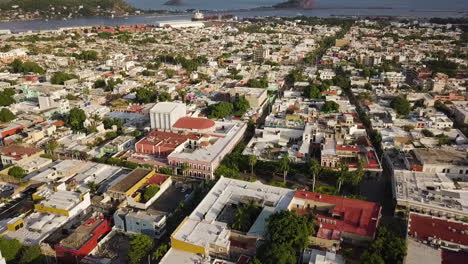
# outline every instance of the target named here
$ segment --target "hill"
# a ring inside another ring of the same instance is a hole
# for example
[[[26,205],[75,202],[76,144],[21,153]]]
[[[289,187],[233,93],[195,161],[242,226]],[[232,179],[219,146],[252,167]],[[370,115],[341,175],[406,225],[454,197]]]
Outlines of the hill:
[[[0,12],[5,15],[13,19],[11,12],[19,13],[19,18],[23,17],[28,18],[47,18],[66,17],[107,15],[113,14],[118,16],[133,12],[135,9],[123,0],[0,0]]]

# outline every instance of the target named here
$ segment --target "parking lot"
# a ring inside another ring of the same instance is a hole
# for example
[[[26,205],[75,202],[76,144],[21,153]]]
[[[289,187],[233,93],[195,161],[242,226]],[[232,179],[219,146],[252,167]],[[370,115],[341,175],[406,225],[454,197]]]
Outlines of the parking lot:
[[[164,212],[169,213],[173,212],[177,207],[181,201],[183,201],[189,196],[193,189],[179,187],[179,188],[174,184],[172,184],[153,204],[150,209],[152,209]]]

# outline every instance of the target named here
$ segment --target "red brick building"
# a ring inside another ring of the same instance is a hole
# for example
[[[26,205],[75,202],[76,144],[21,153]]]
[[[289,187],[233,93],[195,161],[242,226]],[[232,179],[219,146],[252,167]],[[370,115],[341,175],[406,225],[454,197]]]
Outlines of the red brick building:
[[[164,158],[174,151],[177,147],[188,140],[198,140],[202,137],[194,133],[189,133],[181,134],[177,133],[154,130],[145,137],[136,143],[135,148],[136,152],[141,154],[145,154],[156,155],[157,157]]]
[[[103,217],[89,219],[71,234],[56,245],[55,246],[56,257],[59,259],[61,263],[80,263],[80,260],[89,254],[96,247],[98,243],[112,228],[111,222]]]
[[[381,205],[371,202],[317,193],[305,191],[296,191],[288,209],[296,211],[299,214],[306,215],[313,214],[316,216],[318,228],[316,236],[319,239],[336,241],[337,244],[343,241],[357,245],[369,243],[374,240],[381,217]]]

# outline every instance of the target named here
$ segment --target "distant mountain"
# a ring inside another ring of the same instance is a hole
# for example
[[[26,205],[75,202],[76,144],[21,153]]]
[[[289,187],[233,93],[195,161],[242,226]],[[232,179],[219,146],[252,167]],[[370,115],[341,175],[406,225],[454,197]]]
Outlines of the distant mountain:
[[[277,4],[272,7],[279,8],[314,8],[315,6],[315,1],[313,0],[288,0],[288,1],[278,4]]]
[[[173,5],[178,6],[176,5],[181,5],[183,4],[182,0],[170,0],[166,2],[165,1],[164,5]]]
[[[122,15],[135,10],[135,9],[123,0],[0,0],[0,10],[4,12],[13,10],[25,13],[32,13],[37,12],[46,17],[57,17],[69,15],[76,16],[90,16],[108,14]]]

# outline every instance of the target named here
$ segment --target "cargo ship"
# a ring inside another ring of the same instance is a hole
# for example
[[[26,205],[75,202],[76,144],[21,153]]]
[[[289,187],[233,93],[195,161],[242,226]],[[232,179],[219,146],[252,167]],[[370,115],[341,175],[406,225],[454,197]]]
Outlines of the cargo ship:
[[[233,19],[234,17],[234,16],[229,14],[223,15],[212,15],[206,16],[202,13],[198,11],[196,11],[192,17],[192,21],[205,21],[222,20],[226,20]]]

